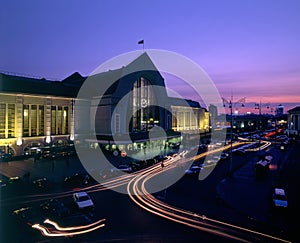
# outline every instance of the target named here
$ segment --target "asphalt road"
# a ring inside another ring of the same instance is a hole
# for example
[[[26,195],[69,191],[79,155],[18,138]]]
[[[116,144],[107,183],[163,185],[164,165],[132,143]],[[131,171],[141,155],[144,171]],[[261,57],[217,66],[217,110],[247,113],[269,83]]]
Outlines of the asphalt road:
[[[109,190],[105,190],[89,193],[97,207],[91,219],[93,220],[105,218],[105,227],[84,235],[69,237],[48,238],[43,236],[36,230],[11,215],[14,209],[26,206],[38,208],[39,204],[54,195],[45,196],[39,199],[38,197],[33,198],[24,196],[16,190],[16,199],[1,201],[1,225],[0,230],[1,242],[185,242],[229,242],[229,240],[175,223],[151,214],[134,204],[128,196]],[[290,224],[290,216],[297,214],[292,213],[288,218],[267,213],[265,220],[261,221],[254,218],[248,213],[232,207],[219,197],[216,189],[221,180],[227,175],[229,163],[225,160],[221,162],[206,180],[200,181],[195,178],[183,178],[165,191],[161,192],[160,196],[164,196],[167,203],[221,220],[268,233],[289,239],[297,239],[296,233],[297,225]],[[291,209],[298,213],[297,207],[299,203],[297,195],[298,182],[297,177],[300,170],[299,163],[296,162],[300,152],[296,145],[290,148],[290,155],[285,155],[276,148],[270,150],[276,158],[281,172],[270,176],[265,182],[267,190],[274,180],[286,186],[290,201]],[[242,156],[234,156],[234,167],[239,168],[251,161],[256,161],[257,153],[249,153]],[[72,208],[73,203],[70,193],[61,199]],[[253,212],[261,210],[260,208],[253,208]],[[266,194],[257,196],[267,198]],[[242,196],[236,194],[237,198]],[[272,225],[267,223],[273,221]],[[259,191],[265,194],[266,191]]]

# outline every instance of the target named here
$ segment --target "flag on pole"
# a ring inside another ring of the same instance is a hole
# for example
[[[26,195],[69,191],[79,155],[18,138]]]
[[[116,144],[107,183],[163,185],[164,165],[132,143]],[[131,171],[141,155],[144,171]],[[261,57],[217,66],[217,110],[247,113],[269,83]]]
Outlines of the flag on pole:
[[[144,40],[140,40],[139,42],[138,40],[138,44],[144,44]]]

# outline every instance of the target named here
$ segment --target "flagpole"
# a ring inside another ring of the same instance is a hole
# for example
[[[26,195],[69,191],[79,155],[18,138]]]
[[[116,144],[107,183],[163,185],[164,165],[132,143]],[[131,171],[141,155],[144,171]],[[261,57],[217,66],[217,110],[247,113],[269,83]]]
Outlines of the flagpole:
[[[138,44],[142,44],[143,46],[143,52],[144,50],[144,39],[143,39],[139,41],[138,40]]]

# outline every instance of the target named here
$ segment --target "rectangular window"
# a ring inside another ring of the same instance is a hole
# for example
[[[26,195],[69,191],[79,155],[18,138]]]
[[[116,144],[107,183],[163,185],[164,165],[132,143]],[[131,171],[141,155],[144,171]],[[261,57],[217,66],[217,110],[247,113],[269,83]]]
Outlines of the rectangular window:
[[[184,112],[178,112],[178,119],[177,123],[178,121],[179,130],[183,130],[184,126]]]
[[[55,135],[56,133],[56,106],[51,106],[51,135]]]
[[[5,138],[5,128],[6,124],[5,126],[6,122],[6,104],[0,104],[0,138]]]
[[[174,111],[172,115],[172,129],[176,131],[177,131],[177,122],[176,111]]]
[[[38,123],[39,129],[39,135],[42,135],[40,136],[44,135],[44,106],[39,106],[39,115],[38,113],[39,121],[39,125]]]
[[[115,121],[116,133],[120,133],[120,114],[116,114],[115,117]]]
[[[190,112],[185,112],[185,129],[188,130],[190,129]]]
[[[8,118],[7,116],[8,122],[8,138],[16,137],[15,136],[15,104],[8,104]]]
[[[30,122],[31,136],[37,136],[37,105],[31,105],[30,116]]]
[[[69,120],[68,107],[64,107],[63,114],[63,118],[64,130],[63,134],[67,134],[69,133],[69,129],[68,124]]]
[[[198,115],[197,110],[198,109],[193,109],[193,112],[191,112],[191,125],[192,129],[195,129],[193,130],[197,129],[198,118],[197,113]]]
[[[29,105],[23,105],[23,135],[24,137],[28,137],[29,135],[29,114],[30,116],[29,111]]]
[[[63,116],[62,107],[59,106],[57,109],[57,134],[61,135],[62,134]]]

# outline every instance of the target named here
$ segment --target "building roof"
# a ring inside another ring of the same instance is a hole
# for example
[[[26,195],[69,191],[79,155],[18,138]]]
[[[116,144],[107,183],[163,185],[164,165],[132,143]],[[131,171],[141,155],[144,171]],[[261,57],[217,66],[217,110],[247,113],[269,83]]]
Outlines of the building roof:
[[[68,97],[76,97],[77,93],[81,86],[80,84],[71,86],[67,84],[69,82],[53,81],[47,80],[43,78],[41,79],[18,76],[14,76],[5,74],[0,74],[0,92],[16,93],[31,94],[50,95]]]
[[[147,52],[143,52],[140,56],[135,57],[123,66],[117,67],[113,70],[104,70],[86,77],[77,72],[75,72],[61,81],[53,81],[42,78],[42,79],[18,76],[16,76],[0,73],[0,92],[45,95],[49,95],[67,97],[76,97],[84,82],[85,85],[83,93],[80,93],[80,97],[97,97],[99,94],[99,86],[108,87],[104,94],[109,96],[122,97],[127,94],[127,92],[131,90],[134,82],[140,77],[144,77],[150,81],[152,85],[165,87],[165,83],[163,78],[152,61]],[[174,98],[168,97],[166,90],[160,92],[158,99],[169,98],[165,100],[176,106],[186,106],[194,108],[201,108],[199,102],[188,99]]]
[[[86,80],[83,92],[80,93],[80,97],[96,97],[100,95],[103,87],[107,90],[103,90],[105,95],[108,95],[116,97],[124,97],[132,88],[134,83],[138,78],[143,77],[150,81],[152,85],[165,86],[164,80],[160,73],[152,61],[147,52],[144,52],[138,56],[137,56],[126,63],[122,62],[120,63],[111,70],[111,66],[105,66],[101,67],[94,73],[84,80]],[[74,73],[69,77],[62,82],[68,82],[68,84],[80,83],[82,77],[79,76],[78,73]],[[111,65],[116,65],[115,63]]]
[[[287,113],[300,112],[300,106],[298,106],[293,108],[287,111],[289,112]]]
[[[195,108],[201,108],[201,107],[199,103],[199,102],[188,99],[184,99],[175,97],[169,97],[170,101],[171,99],[171,104],[175,106],[182,106],[187,107],[188,104],[188,107]]]
[[[81,85],[82,85],[84,81],[87,77],[85,77],[81,76],[78,72],[76,72],[72,74],[63,80],[62,79],[62,84],[66,86],[81,87]]]

